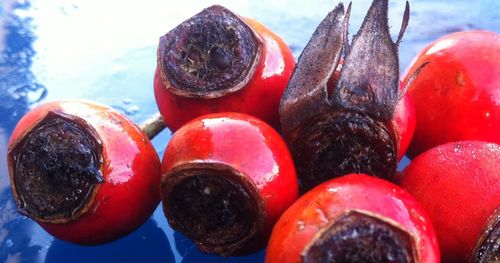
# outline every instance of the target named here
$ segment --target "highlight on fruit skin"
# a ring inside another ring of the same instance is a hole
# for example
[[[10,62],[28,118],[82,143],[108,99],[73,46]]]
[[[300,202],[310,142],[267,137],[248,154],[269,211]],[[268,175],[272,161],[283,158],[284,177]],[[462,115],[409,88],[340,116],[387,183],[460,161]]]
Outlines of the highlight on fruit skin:
[[[190,120],[202,115],[219,112],[243,112],[262,119],[275,128],[279,128],[279,104],[281,96],[292,73],[295,63],[291,50],[279,36],[255,20],[241,17],[222,6],[215,5],[207,8],[182,23],[161,37],[158,48],[157,63],[154,80],[154,93],[159,110],[169,128],[174,132]]]
[[[417,122],[414,138],[408,150],[408,155],[412,158],[436,146],[455,141],[473,140],[486,141],[500,144],[500,36],[499,32],[492,32],[481,30],[470,30],[445,35],[423,48],[403,74],[403,81],[410,79],[412,71],[424,62],[430,62],[413,81],[408,88],[408,94],[412,96],[415,102]]]
[[[409,4],[407,3],[399,36],[396,42],[391,41],[388,22],[388,0],[374,0],[359,31],[349,45],[347,31],[351,5],[345,11],[342,3],[329,13],[316,30],[299,58],[296,68],[281,99],[280,110],[281,124],[285,139],[291,150],[305,191],[328,179],[350,173],[364,173],[386,179],[392,180],[396,172],[398,153],[398,135],[393,123],[395,108],[402,95],[399,91],[399,70],[398,47],[409,20]],[[328,88],[331,79],[342,60],[339,78],[334,87]]]
[[[438,244],[431,222],[423,209],[411,195],[401,188],[391,183],[381,179],[363,174],[351,174],[329,180],[317,186],[298,199],[281,217],[274,227],[266,252],[266,263],[285,262],[295,263],[308,262],[370,262],[374,263],[391,262],[407,262],[436,263],[440,262]]]
[[[142,224],[151,214],[159,203],[160,162],[156,152],[146,135],[131,121],[123,115],[108,107],[89,102],[79,101],[55,101],[38,106],[26,114],[19,122],[13,132],[8,145],[8,165],[13,195],[19,212],[33,219],[48,232],[57,238],[82,245],[93,245],[108,242],[119,238],[131,232]]]
[[[499,232],[498,213],[500,206],[500,145],[492,143],[477,141],[458,141],[437,146],[417,156],[403,171],[397,181],[400,186],[404,188],[418,200],[426,210],[435,228],[442,255],[442,262],[446,263],[459,262],[465,262],[469,259],[478,262],[490,262],[485,259],[499,257]]]
[[[163,203],[163,209],[171,227],[185,235],[193,241],[201,251],[225,256],[249,254],[265,246],[273,226],[280,216],[298,197],[298,183],[292,158],[285,143],[277,132],[261,120],[245,114],[237,113],[218,113],[199,117],[187,123],[173,135],[166,149],[162,162],[161,194]]]

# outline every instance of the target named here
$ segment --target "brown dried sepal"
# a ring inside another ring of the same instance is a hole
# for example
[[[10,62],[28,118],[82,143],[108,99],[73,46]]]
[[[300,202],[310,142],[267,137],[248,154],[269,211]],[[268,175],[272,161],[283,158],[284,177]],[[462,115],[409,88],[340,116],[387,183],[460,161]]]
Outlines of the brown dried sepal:
[[[221,6],[215,5],[205,9],[201,12],[182,23],[160,38],[158,50],[158,63],[161,79],[169,91],[179,96],[195,98],[216,98],[239,90],[246,86],[249,81],[253,76],[256,69],[259,64],[262,51],[262,40],[242,18]]]
[[[470,259],[469,262],[474,263],[495,263],[500,262],[500,208],[495,211],[493,216],[489,220],[484,229],[482,234],[477,243],[477,246]]]
[[[263,202],[252,183],[245,177],[230,167],[222,164],[212,163],[201,164],[201,163],[178,166],[168,173],[162,180],[163,209],[171,227],[181,232],[195,242],[199,249],[204,252],[217,254],[225,256],[238,254],[245,251],[249,245],[250,241],[257,239],[263,228],[265,215]]]
[[[395,44],[391,39],[388,24],[388,0],[374,0],[360,29],[349,46],[347,33],[350,5],[345,14],[341,3],[320,23],[300,57],[294,72],[281,100],[280,109],[281,123],[285,139],[290,146],[296,163],[305,163],[303,169],[299,168],[299,174],[306,185],[312,186],[320,183],[324,180],[344,175],[350,172],[361,172],[389,179],[394,177],[396,170],[397,147],[395,130],[392,126],[392,119],[399,97],[399,73],[398,46],[409,20],[409,5],[407,4],[399,37]],[[343,62],[338,81],[334,84],[333,77],[341,59]],[[356,129],[355,139],[346,139],[353,134],[343,134],[338,132],[348,132]],[[345,116],[349,114],[347,121],[337,120],[331,116]],[[314,140],[322,139],[328,145],[314,145]],[[319,120],[323,122],[330,119],[331,123],[314,124]],[[338,160],[333,163],[321,163],[333,159]],[[325,159],[317,155],[333,156]],[[359,147],[370,147],[366,151]],[[325,149],[334,152],[324,153]],[[381,149],[374,152],[370,149]],[[317,152],[311,151],[317,147]],[[345,141],[350,140],[349,146]],[[307,143],[311,145],[300,146]]]
[[[55,111],[49,111],[44,118],[10,147],[8,157],[13,193],[18,208],[21,213],[37,221],[56,223],[66,223],[77,219],[89,209],[99,186],[104,181],[100,170],[103,162],[102,152],[103,148],[97,132],[81,118]]]
[[[334,262],[360,262],[383,263],[387,262],[400,263],[411,263],[416,261],[414,259],[416,254],[413,243],[412,237],[405,231],[374,216],[369,215],[356,211],[352,211],[342,216],[320,231],[306,247],[302,253],[302,262],[307,263]]]

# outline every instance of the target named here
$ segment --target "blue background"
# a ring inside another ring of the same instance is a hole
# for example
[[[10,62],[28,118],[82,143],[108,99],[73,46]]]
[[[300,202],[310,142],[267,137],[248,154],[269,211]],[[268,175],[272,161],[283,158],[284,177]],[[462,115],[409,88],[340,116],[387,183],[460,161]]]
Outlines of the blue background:
[[[18,120],[31,108],[40,103],[53,100],[71,98],[86,99],[109,105],[124,113],[138,123],[157,111],[153,95],[153,73],[156,66],[156,47],[159,36],[208,5],[213,1],[192,0],[170,1],[67,0],[53,1],[49,0],[31,1],[2,0],[0,4],[0,255],[0,262],[179,262],[263,262],[264,251],[246,257],[228,258],[206,255],[198,251],[192,242],[169,227],[161,209],[157,209],[144,225],[131,234],[117,241],[102,246],[84,247],[70,244],[53,238],[31,220],[18,214],[11,195],[6,164],[7,141]],[[420,49],[430,42],[448,33],[473,29],[485,29],[500,33],[500,0],[465,1],[449,1],[415,0],[411,2],[412,9],[410,23],[400,50],[401,70],[405,68]],[[310,1],[292,0],[258,1],[246,0],[242,1],[218,1],[223,5],[244,16],[256,18],[276,32],[288,43],[297,58],[318,23],[335,4],[333,0],[318,0]],[[370,2],[366,0],[354,0],[350,28],[351,36],[359,27]],[[397,35],[405,2],[393,0],[390,4],[390,19],[392,35]],[[171,134],[166,130],[153,140],[160,158]],[[400,167],[409,163],[406,158]]]

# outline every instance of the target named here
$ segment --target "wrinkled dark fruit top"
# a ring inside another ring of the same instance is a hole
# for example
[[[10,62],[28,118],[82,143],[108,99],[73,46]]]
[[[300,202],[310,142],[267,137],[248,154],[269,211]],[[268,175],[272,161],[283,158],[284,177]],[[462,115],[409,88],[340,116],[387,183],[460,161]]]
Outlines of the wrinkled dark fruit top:
[[[94,190],[97,185],[103,181],[100,169],[102,162],[102,148],[94,130],[85,124],[83,120],[53,112],[49,112],[46,116],[13,147],[10,153],[12,165],[16,200],[18,207],[22,213],[36,220],[55,222],[67,222],[80,216],[88,205]]]
[[[281,100],[280,109],[281,125],[287,142],[290,146],[301,178],[307,189],[327,179],[354,172],[361,172],[387,179],[393,178],[397,168],[397,145],[395,131],[392,122],[394,111],[400,97],[399,90],[399,70],[398,47],[409,20],[409,5],[407,4],[398,40],[394,43],[390,36],[388,21],[388,0],[374,0],[358,32],[354,37],[351,45],[349,45],[347,31],[351,5],[344,13],[344,7],[341,2],[319,25],[301,55],[291,78]],[[319,148],[313,140],[307,135],[325,139],[321,144],[328,145],[327,152],[310,150]],[[344,116],[346,112],[351,114],[347,121],[339,121],[326,116]],[[355,138],[348,141],[342,138],[349,137],[354,126],[358,126]],[[335,81],[334,75],[342,58],[339,79]],[[319,125],[310,122],[328,119],[332,122]],[[326,158],[316,157],[312,155],[328,156]],[[313,125],[317,131],[310,131]],[[366,122],[362,127],[360,122]]]
[[[414,250],[411,236],[406,232],[377,218],[357,212],[351,212],[335,221],[331,226],[326,228],[322,233],[313,239],[303,252],[302,257],[304,263],[311,263],[334,262],[343,263],[347,262],[351,263],[358,262],[383,263],[387,262],[400,263],[410,263],[414,262]]]
[[[174,93],[181,96],[206,98],[222,96],[240,89],[246,85],[253,74],[260,58],[261,42],[252,29],[239,17],[224,7],[218,6],[211,6],[176,27],[161,38],[158,51],[159,59],[158,63],[163,77],[163,81],[168,81],[173,87],[164,85]]]
[[[339,109],[350,110],[369,115],[378,120],[387,121],[392,119],[399,97],[399,74],[398,45],[409,21],[409,7],[407,3],[400,34],[396,44],[391,40],[388,23],[388,0],[374,0],[359,31],[354,37],[351,46],[348,42],[347,30],[350,13],[350,6],[344,15],[344,8],[341,2],[320,24],[300,56],[295,70],[281,100],[280,113],[283,131],[290,132],[314,116],[326,111]],[[329,80],[337,68],[342,57],[343,64],[338,82],[329,95],[327,85]]]
[[[478,244],[476,250],[471,257],[470,262],[479,263],[491,263],[500,262],[500,207],[490,219],[486,226],[484,231],[481,237],[478,241]]]
[[[164,210],[171,226],[184,234],[194,241],[202,252],[224,255],[232,255],[246,249],[249,245],[248,241],[257,237],[261,230],[264,217],[262,201],[249,182],[245,181],[244,177],[236,174],[232,169],[228,169],[224,166],[220,167],[212,164],[211,168],[185,168],[167,175],[162,182],[162,190],[164,198]]]

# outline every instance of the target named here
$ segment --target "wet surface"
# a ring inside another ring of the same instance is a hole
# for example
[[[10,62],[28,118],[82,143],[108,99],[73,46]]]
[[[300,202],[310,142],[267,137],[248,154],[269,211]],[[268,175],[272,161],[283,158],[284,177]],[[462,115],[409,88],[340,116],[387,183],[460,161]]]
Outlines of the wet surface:
[[[264,251],[246,257],[228,258],[206,255],[198,251],[192,242],[170,228],[159,207],[153,215],[142,227],[125,238],[102,246],[84,247],[73,245],[53,238],[32,221],[17,212],[11,194],[6,166],[6,149],[9,136],[21,116],[38,103],[59,99],[76,98],[90,100],[109,105],[119,110],[139,123],[157,111],[153,95],[153,76],[156,65],[156,46],[160,36],[213,1],[157,1],[150,0],[138,1],[107,1],[85,0],[52,1],[46,0],[32,1],[1,0],[0,5],[0,262],[201,262],[263,262]],[[448,33],[473,29],[485,29],[500,33],[500,0],[452,1],[413,0],[411,4],[411,14],[410,23],[400,49],[401,68],[405,68],[420,49],[428,43]],[[244,16],[256,18],[282,36],[297,57],[320,20],[334,7],[334,1],[328,0],[300,1],[296,0],[258,1],[220,1],[219,3]],[[350,36],[356,32],[369,5],[369,0],[354,0],[351,17]],[[405,2],[393,0],[390,4],[390,21],[393,38],[397,36]],[[171,134],[166,130],[153,140],[160,157]]]

